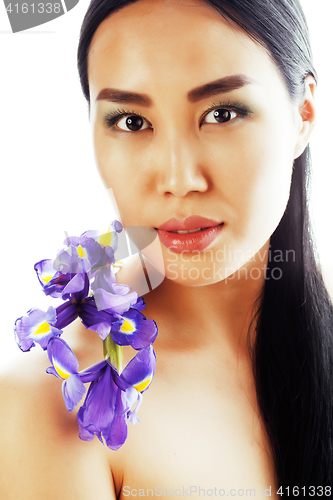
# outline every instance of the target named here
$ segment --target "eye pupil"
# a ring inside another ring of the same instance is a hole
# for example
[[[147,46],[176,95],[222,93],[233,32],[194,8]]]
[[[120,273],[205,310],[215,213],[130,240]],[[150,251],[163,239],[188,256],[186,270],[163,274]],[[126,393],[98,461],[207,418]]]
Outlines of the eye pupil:
[[[128,129],[132,131],[136,131],[140,129],[142,127],[143,123],[143,119],[139,116],[133,116],[135,115],[126,118],[126,125]]]
[[[216,109],[213,114],[214,114],[214,118],[220,123],[227,121],[229,118],[230,120],[230,111],[225,109]]]

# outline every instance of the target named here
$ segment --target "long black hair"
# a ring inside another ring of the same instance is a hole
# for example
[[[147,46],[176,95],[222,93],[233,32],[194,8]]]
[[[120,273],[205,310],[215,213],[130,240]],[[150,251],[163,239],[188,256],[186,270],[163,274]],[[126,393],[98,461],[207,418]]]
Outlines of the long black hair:
[[[333,307],[324,283],[310,225],[308,201],[311,160],[308,145],[301,156],[294,160],[289,200],[281,221],[270,239],[270,249],[264,289],[257,302],[257,324],[254,344],[249,346],[253,367],[258,403],[272,447],[277,483],[285,495],[309,498],[316,496],[331,496],[329,487],[333,485]],[[300,105],[305,94],[304,78],[309,74],[319,81],[313,65],[308,28],[299,0],[204,0],[206,4],[213,6],[228,22],[233,21],[254,40],[266,49],[281,72],[293,104]],[[115,11],[138,0],[92,0],[82,24],[78,53],[78,66],[82,89],[89,105],[89,87],[87,71],[87,61],[91,40],[99,24]]]

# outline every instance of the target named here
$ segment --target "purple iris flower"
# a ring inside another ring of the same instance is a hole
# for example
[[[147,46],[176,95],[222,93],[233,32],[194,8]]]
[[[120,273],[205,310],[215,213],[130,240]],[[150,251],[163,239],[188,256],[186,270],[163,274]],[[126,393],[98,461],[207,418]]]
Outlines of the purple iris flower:
[[[49,341],[53,337],[57,337],[61,335],[62,331],[57,324],[57,312],[51,305],[46,312],[44,312],[38,309],[31,309],[27,312],[28,316],[23,316],[17,319],[15,323],[14,330],[15,338],[18,345],[23,352],[28,351],[37,343],[45,350]]]
[[[78,273],[74,275],[70,274],[71,278],[63,290],[62,297],[65,300],[69,298],[73,298],[77,301],[79,301],[86,297],[89,291],[89,280],[87,274],[83,273]]]
[[[84,303],[89,291],[89,280],[87,274],[80,274],[74,275],[74,276],[63,290],[62,298],[68,300],[56,308],[57,320],[55,326],[62,329],[71,323],[80,315],[80,311],[84,308]]]
[[[131,287],[123,284],[118,284],[112,266],[102,266],[96,274],[94,281],[91,286],[94,291],[94,296],[97,307],[100,310],[106,310],[112,313],[116,313],[121,314],[127,310],[138,301],[138,296],[137,292],[130,292]]]
[[[67,410],[72,411],[86,393],[84,384],[89,382],[90,386],[83,405],[77,414],[81,439],[91,441],[95,435],[111,449],[116,450],[124,443],[127,437],[127,421],[133,424],[139,422],[136,412],[141,404],[142,394],[149,386],[154,375],[156,358],[152,344],[157,336],[157,327],[154,321],[146,318],[141,312],[145,307],[145,301],[135,292],[130,292],[131,287],[118,283],[112,266],[115,262],[114,254],[118,246],[118,235],[124,227],[117,221],[113,221],[108,232],[102,235],[91,230],[78,237],[70,237],[65,240],[67,247],[59,252],[54,262],[49,259],[43,260],[35,264],[35,271],[45,294],[57,298],[61,297],[65,302],[57,308],[50,307],[46,312],[36,309],[30,309],[27,315],[16,320],[14,329],[16,340],[22,351],[29,351],[37,342],[47,352],[52,365],[45,371],[63,380],[62,391]],[[66,342],[60,338],[63,329],[79,316],[86,328],[96,331],[103,341],[103,348],[106,359],[80,372],[78,360]],[[121,372],[123,345],[130,345],[139,352]]]
[[[130,292],[131,287],[117,283],[114,271],[110,262],[97,268],[101,263],[105,262],[104,250],[110,248],[109,255],[117,249],[117,235],[123,228],[117,220],[110,225],[112,230],[99,237],[100,243],[96,241],[97,235],[95,231],[88,231],[80,237],[71,237],[64,240],[69,247],[59,253],[57,259],[53,262],[49,259],[42,260],[35,265],[36,273],[45,293],[54,297],[62,297],[66,302],[57,308],[53,313],[56,317],[46,320],[46,313],[36,310],[30,310],[27,317],[18,319],[15,325],[16,338],[21,349],[28,350],[35,345],[34,339],[46,349],[48,340],[54,336],[60,336],[62,330],[79,316],[86,328],[97,331],[103,341],[111,331],[118,345],[132,345],[136,350],[145,347],[155,340],[157,332],[156,325],[152,320],[148,320],[138,312],[145,307],[142,297],[138,297],[137,292]],[[94,297],[88,297],[90,289],[90,281],[94,265],[96,268],[91,288],[95,290]],[[54,308],[50,308],[48,312],[49,317]],[[83,269],[90,272],[77,272]]]
[[[57,338],[51,338],[47,346],[48,357],[53,366],[47,368],[46,372],[59,378],[63,379],[62,388],[63,395],[66,407],[69,412],[73,410],[74,408],[81,400],[86,391],[85,387],[78,372],[79,363],[76,357],[68,345],[63,339]]]
[[[77,292],[82,291],[85,285],[84,273],[73,274],[69,273],[64,274],[58,271],[55,271],[53,267],[53,261],[49,259],[45,259],[35,264],[34,268],[37,274],[37,276],[43,288],[45,294],[56,298],[61,297],[65,300],[69,297],[70,294]]]
[[[122,323],[122,319],[118,317],[110,312],[98,310],[95,301],[93,297],[88,297],[81,303],[79,315],[84,326],[88,329],[97,332],[102,340],[104,340],[110,332],[112,327],[113,323],[120,324]]]
[[[79,316],[79,312],[84,306],[84,298],[86,297],[89,287],[89,281],[86,275],[75,275],[73,279],[69,281],[64,290],[69,292],[63,295],[71,298],[56,308],[50,306],[46,312],[39,309],[29,309],[27,316],[23,316],[17,319],[14,326],[14,332],[16,341],[21,350],[28,351],[38,343],[45,350],[50,339],[54,337],[58,337],[63,333],[62,330]],[[80,292],[71,293],[77,289],[78,277],[81,281],[80,288],[83,281],[83,288]]]
[[[110,292],[115,293],[114,289],[114,285],[118,284],[116,278],[115,273],[111,265],[104,265],[98,269],[94,276],[94,280],[92,283],[91,287],[94,291],[100,288]]]
[[[141,402],[141,395],[149,386],[154,375],[156,360],[155,353],[151,345],[138,353],[119,376],[110,364],[106,363],[100,371],[100,375],[90,385],[84,404],[79,410],[77,416],[79,427],[79,435],[81,439],[89,441],[96,435],[101,442],[105,441],[106,445],[113,450],[119,449],[124,443],[127,437],[127,419],[134,423],[139,421],[135,414]],[[131,409],[137,400],[138,404],[135,409]]]
[[[116,313],[121,314],[128,310],[129,308],[137,302],[138,296],[137,292],[132,292],[128,293],[128,289],[131,288],[124,285],[118,285],[115,289],[115,293],[108,292],[100,287],[94,292],[94,297],[98,310],[105,310],[111,313]]]
[[[83,236],[79,237],[67,237],[64,243],[67,245],[67,248],[60,251],[57,256],[52,266],[58,271],[64,274],[71,273],[71,274],[86,273],[90,271],[92,267],[98,263],[103,255],[103,247],[92,238]]]
[[[84,404],[79,410],[77,416],[79,427],[79,436],[82,440],[91,441],[96,434],[101,443],[104,439],[109,448],[116,450],[123,445],[127,437],[127,425],[126,421],[127,417],[126,413],[128,409],[124,406],[121,391],[114,381],[113,376],[114,371],[109,364],[105,362],[105,365],[100,376],[91,383]]]
[[[146,391],[150,385],[154,376],[156,364],[156,355],[152,345],[151,345],[139,351],[137,355],[130,361],[121,374],[121,378],[129,385],[136,390],[136,398],[138,403],[134,409],[129,411],[127,415],[130,423],[134,424],[140,422],[136,414],[142,401],[142,393]]]
[[[131,361],[127,365],[119,377],[121,379],[126,383],[133,387],[140,393],[146,392],[154,376],[156,363],[156,355],[152,345],[149,345],[148,347],[141,349]],[[118,387],[121,387],[120,383]]]
[[[142,296],[138,296],[137,302],[131,306],[134,308],[138,310],[138,311],[142,311],[146,306],[145,302]]]
[[[35,264],[34,268],[37,274],[37,276],[43,288],[44,293],[53,297],[61,297],[63,290],[70,280],[70,274],[63,274],[54,270],[53,265],[53,261],[50,259],[45,259]]]
[[[118,247],[118,235],[123,229],[123,227],[119,221],[115,220],[110,224],[109,230],[105,233],[101,233],[97,231],[91,230],[84,233],[81,235],[87,237],[92,238],[102,246],[104,252],[100,260],[96,265],[92,267],[91,271],[91,275],[94,275],[95,271],[99,272],[99,269],[107,264],[111,264],[115,263],[115,259],[114,255]]]
[[[78,308],[77,303],[76,303],[71,300],[67,301],[56,308],[57,320],[55,326],[60,329],[64,328],[74,321],[78,316]]]
[[[148,319],[140,312],[134,308],[131,308],[121,315],[115,314],[115,320],[117,316],[122,321],[112,322],[111,336],[115,343],[119,345],[130,345],[137,350],[144,348],[148,346],[155,341],[158,331],[155,321]]]

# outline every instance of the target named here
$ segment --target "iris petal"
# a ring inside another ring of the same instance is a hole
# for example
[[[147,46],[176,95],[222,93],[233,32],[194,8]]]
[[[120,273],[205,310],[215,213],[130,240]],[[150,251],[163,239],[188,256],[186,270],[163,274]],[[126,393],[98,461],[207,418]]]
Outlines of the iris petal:
[[[62,391],[66,407],[68,411],[72,411],[76,405],[80,402],[85,392],[85,388],[83,383],[77,370],[79,365],[77,358],[68,345],[64,340],[57,338],[52,338],[49,342],[47,348],[49,358],[52,364],[52,366],[47,369],[47,373],[52,374],[59,378],[63,378]]]
[[[62,378],[60,376],[53,366],[46,368],[46,373],[51,374],[58,378]]]
[[[96,306],[94,299],[89,298],[80,304],[80,310],[79,314],[83,324],[86,328],[97,332],[103,341],[110,332],[112,323],[115,322],[122,323],[119,319],[114,317],[112,313],[105,311],[99,311]]]
[[[139,296],[136,303],[132,305],[132,308],[134,308],[140,311],[142,311],[146,306],[145,302],[142,296]]]
[[[147,318],[137,310],[132,308],[130,310],[124,313],[121,317],[123,321],[120,327],[118,323],[112,323],[111,335],[114,341],[115,342],[120,345],[130,345],[137,350],[147,347],[155,341],[158,332],[156,323],[152,320]]]
[[[80,378],[84,384],[85,383],[90,382],[98,378],[102,375],[103,371],[102,370],[105,366],[107,361],[103,360],[91,366],[80,372],[79,373]]]
[[[91,440],[95,434],[103,443],[103,438],[109,448],[116,450],[120,448],[124,443],[127,437],[127,415],[129,411],[129,402],[133,403],[133,398],[129,401],[127,397],[127,392],[123,391],[115,384],[113,379],[114,371],[108,363],[102,368],[100,377],[91,383],[83,406],[79,409],[77,417],[80,430],[79,435],[82,440]],[[130,392],[132,395],[132,387]]]
[[[71,375],[68,379],[63,382],[62,387],[63,395],[66,407],[69,412],[73,410],[75,407],[81,400],[86,391],[85,387],[83,383],[78,375]]]
[[[116,281],[115,274],[112,266],[108,265],[104,265],[99,267],[94,276],[95,278],[92,284],[92,289],[95,290],[101,288],[109,292],[114,293],[113,285]]]
[[[127,438],[128,429],[127,426],[127,417],[124,413],[119,415],[115,415],[111,426],[110,427],[108,436],[104,432],[103,436],[105,439],[107,446],[111,449],[115,451],[119,449],[125,442]]]
[[[67,237],[64,243],[69,246],[59,254],[56,260],[57,264],[55,265],[56,269],[59,263],[63,263],[63,254],[64,252],[70,255],[69,266],[69,272],[76,273],[87,272],[100,261],[104,253],[103,247],[92,238],[84,236],[78,237]]]
[[[50,306],[47,312],[42,311],[38,309],[30,309],[27,314],[29,315],[16,319],[14,330],[16,341],[22,351],[29,351],[37,342],[45,350],[48,342],[50,338],[62,335],[61,330],[53,326],[56,321],[56,312],[52,306]]]
[[[46,320],[50,325],[54,325],[56,322],[57,317],[56,310],[51,306],[50,306],[47,311],[46,314]]]
[[[138,418],[137,413],[142,401],[142,394],[139,392],[137,395],[137,404],[133,411],[130,411],[128,417],[129,422],[133,425],[140,423],[141,420]]]
[[[111,228],[115,230],[118,234],[119,233],[123,230],[123,227],[121,223],[116,219],[114,220],[113,220],[111,224]]]
[[[156,362],[156,356],[153,348],[150,344],[150,346],[143,349],[131,360],[123,371],[122,376],[126,382],[133,386],[140,392],[144,392],[148,387],[154,375]]]
[[[49,342],[47,347],[48,355],[50,361],[53,365],[58,374],[63,378],[67,378],[73,374],[78,374],[78,370],[79,364],[77,359],[75,355],[72,351],[67,343],[62,339],[56,338],[52,338]],[[65,375],[63,376],[61,375],[61,371]]]
[[[57,320],[55,326],[58,328],[62,329],[74,321],[78,316],[78,307],[76,303],[74,303],[70,300],[69,300],[57,307],[56,311],[57,315]]]
[[[37,276],[42,286],[45,287],[49,282],[52,278],[56,272],[54,268],[53,267],[53,261],[50,259],[45,259],[35,264],[34,268],[37,274]]]
[[[81,273],[79,273],[74,276],[68,283],[63,290],[63,294],[69,294],[81,291],[84,287],[85,282],[84,278]]]
[[[122,391],[118,389],[116,393],[115,410],[115,414],[112,423],[107,432],[103,432],[103,436],[106,442],[107,446],[111,449],[116,450],[120,448],[124,443],[126,441],[128,429],[127,428],[127,405],[126,394]]]
[[[100,377],[91,383],[83,406],[79,410],[77,416],[80,432],[81,439],[85,439],[87,436],[87,432],[96,435],[100,437],[102,432],[108,432],[114,416],[114,411],[116,399],[117,386],[113,382],[111,374],[111,367],[107,364],[106,364]]]
[[[90,326],[86,328],[88,329],[97,332],[101,339],[103,340],[107,337],[110,332],[111,326],[110,322],[101,322]]]
[[[94,296],[97,307],[100,310],[106,310],[110,312],[115,313],[121,314],[128,310],[130,306],[136,302],[138,297],[137,292],[131,292],[125,295],[120,295],[108,292],[100,288],[95,291]]]

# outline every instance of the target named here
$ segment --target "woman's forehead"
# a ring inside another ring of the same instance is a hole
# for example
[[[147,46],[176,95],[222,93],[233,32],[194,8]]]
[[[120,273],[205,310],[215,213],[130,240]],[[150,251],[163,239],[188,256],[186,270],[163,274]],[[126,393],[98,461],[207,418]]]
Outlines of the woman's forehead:
[[[212,7],[198,0],[187,0],[181,2],[177,0],[140,0],[117,11],[104,20],[95,32],[90,48],[88,64],[89,85],[92,96],[102,88],[109,86],[126,89],[147,90],[147,84],[158,92],[166,85],[181,85],[189,89],[201,84],[234,74],[243,74],[254,80],[261,79],[263,84],[270,84],[270,79],[277,77],[277,69],[266,50],[242,31],[233,23],[227,21]]]

